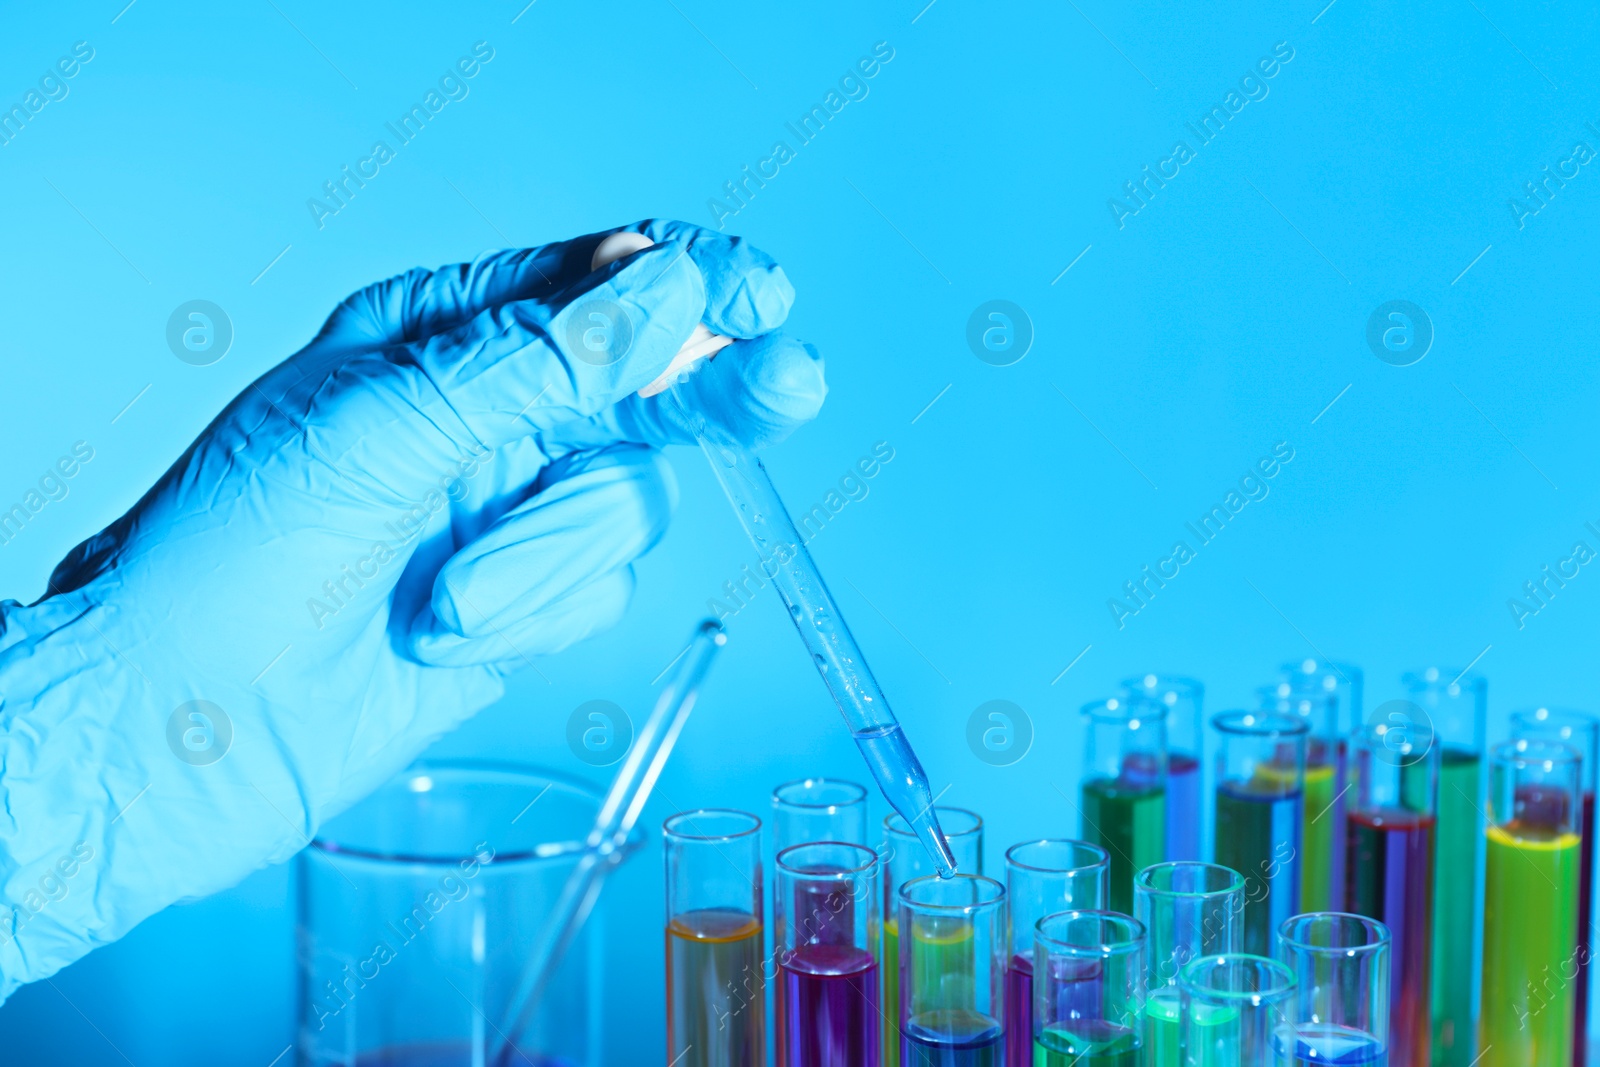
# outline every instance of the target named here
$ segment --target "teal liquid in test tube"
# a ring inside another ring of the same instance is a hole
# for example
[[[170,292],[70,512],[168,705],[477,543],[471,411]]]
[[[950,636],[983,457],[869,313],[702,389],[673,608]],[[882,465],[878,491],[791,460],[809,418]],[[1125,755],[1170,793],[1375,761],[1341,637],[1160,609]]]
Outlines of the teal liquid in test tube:
[[[811,658],[845,720],[885,799],[905,818],[931,856],[938,874],[947,878],[956,872],[955,859],[940,829],[927,776],[903,732],[762,463],[739,442],[713,425],[689,404],[678,387],[728,341],[699,326],[660,378],[640,392],[645,396],[666,390],[700,445],[761,560],[762,570],[777,590]],[[598,269],[654,244],[650,237],[623,231],[603,239],[592,257],[592,269]]]
[[[1410,701],[1421,708],[1430,723],[1439,753],[1437,778],[1436,857],[1433,892],[1434,912],[1431,1006],[1433,1063],[1438,1067],[1472,1067],[1478,1056],[1475,1039],[1475,977],[1481,969],[1485,857],[1485,815],[1488,783],[1486,747],[1487,684],[1483,677],[1456,669],[1431,667],[1401,676]],[[1401,707],[1402,718],[1414,717],[1415,713]]]
[[[1142,924],[1126,915],[1104,911],[1070,911],[1047,916],[1035,925],[1034,1067],[1144,1067],[1141,1016],[1145,993],[1146,937]]]
[[[1380,1067],[1366,1060],[1319,1057],[1324,1045],[1299,1047],[1296,1019],[1298,981],[1293,969],[1279,961],[1249,954],[1225,954],[1198,958],[1184,968],[1179,984],[1183,1026],[1183,1067],[1311,1067],[1315,1065]],[[1300,1051],[1312,1052],[1307,1058],[1295,1058]]]
[[[1179,979],[1184,967],[1197,958],[1238,952],[1242,941],[1242,913],[1245,903],[1245,879],[1235,871],[1219,865],[1195,862],[1164,863],[1140,871],[1134,886],[1134,915],[1146,928],[1148,972],[1145,1011],[1145,1063],[1150,1067],[1183,1067]],[[1213,1014],[1202,1008],[1197,1021],[1202,1030],[1213,1022]]]

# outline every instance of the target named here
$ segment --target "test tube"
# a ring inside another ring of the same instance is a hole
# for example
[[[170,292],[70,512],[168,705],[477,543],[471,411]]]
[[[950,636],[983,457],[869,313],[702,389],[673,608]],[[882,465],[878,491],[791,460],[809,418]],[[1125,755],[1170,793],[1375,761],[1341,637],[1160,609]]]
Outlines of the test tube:
[[[1145,1062],[1148,1067],[1182,1067],[1179,978],[1186,964],[1201,957],[1237,953],[1241,942],[1241,915],[1245,900],[1243,877],[1232,869],[1214,864],[1187,861],[1151,866],[1136,876],[1134,917],[1144,926],[1147,936],[1147,996],[1145,1008]]]
[[[900,889],[899,926],[905,935],[899,940],[901,1061],[904,1067],[991,1067],[1000,1063],[1004,1053],[1004,977],[1006,946],[1006,889],[1000,882],[979,875],[959,874],[946,880],[933,875],[913,879]]]
[[[1033,996],[1034,928],[1039,919],[1056,912],[1077,910],[1088,911],[1104,908],[1108,893],[1109,857],[1105,850],[1091,843],[1066,839],[1044,839],[1016,844],[1006,852],[1006,879],[1010,916],[1010,939],[1006,975],[1006,1067],[1030,1067],[1033,1063]]]
[[[917,835],[899,814],[891,814],[883,819],[884,841],[882,850],[884,903],[881,966],[886,1023],[883,1059],[887,1067],[896,1067],[900,1064],[901,1038],[899,1027],[900,979],[898,936],[899,930],[899,896],[901,888],[912,880],[937,873],[935,867]],[[982,875],[983,821],[977,814],[965,809],[941,806],[935,809],[935,814],[960,871]]]
[[[1221,743],[1216,757],[1215,862],[1239,872],[1245,879],[1242,943],[1243,951],[1262,956],[1270,953],[1272,933],[1282,921],[1299,911],[1301,840],[1303,817],[1303,777],[1308,726],[1302,718],[1263,711],[1237,711],[1218,714],[1211,720]]]
[[[772,791],[774,854],[799,844],[828,841],[860,845],[868,845],[868,790],[860,784],[842,779],[815,777],[786,782]]]
[[[1339,707],[1335,693],[1309,684],[1297,689],[1295,682],[1285,681],[1259,689],[1260,708],[1302,718],[1308,726],[1302,822],[1301,907],[1304,911],[1340,910],[1343,904],[1346,839],[1346,743],[1339,730]]]
[[[1352,663],[1309,657],[1283,664],[1280,669],[1282,677],[1297,690],[1321,690],[1333,695],[1339,708],[1338,736],[1342,738],[1362,721],[1364,678],[1362,670]]]
[[[878,1067],[882,1041],[877,950],[879,939],[878,856],[873,850],[856,844],[826,842],[794,845],[776,857],[776,935],[780,988],[776,997],[778,1059],[788,1067]]]
[[[1320,1060],[1295,1060],[1298,979],[1285,963],[1265,957],[1240,953],[1209,955],[1193,960],[1182,971],[1178,987],[1182,1014],[1183,1053],[1169,1062],[1191,1067],[1299,1067],[1303,1063],[1324,1063]],[[1327,1064],[1358,1064],[1374,1067],[1370,1060],[1329,1059]]]
[[[683,1067],[762,1067],[765,1055],[762,892],[760,821],[754,814],[728,809],[703,809],[675,814],[664,823],[667,902],[666,945],[667,1061]]]
[[[1089,703],[1081,708],[1088,727],[1086,767],[1081,789],[1082,838],[1105,848],[1111,857],[1109,909],[1125,914],[1132,911],[1132,878],[1140,869],[1163,861],[1166,848],[1166,705],[1137,696],[1125,696]]]
[[[1435,1067],[1470,1067],[1474,1060],[1474,977],[1479,971],[1481,951],[1484,851],[1486,688],[1485,679],[1463,671],[1430,667],[1401,677],[1410,701],[1423,710],[1441,747],[1438,781],[1434,920],[1432,1018]],[[1403,708],[1382,717],[1415,714]]]
[[[1435,873],[1437,784],[1440,759],[1439,747],[1424,723],[1392,721],[1360,725],[1350,738],[1353,777],[1348,816],[1347,910],[1383,922],[1390,932],[1392,984],[1388,1046],[1393,1064],[1428,1064],[1432,1063],[1431,980]],[[1458,871],[1455,893],[1467,892]]]
[[[1142,1062],[1143,1038],[1139,1019],[1145,994],[1145,929],[1128,915],[1105,911],[1071,911],[1043,917],[1035,926],[1035,993],[1033,1038],[1035,1067],[1129,1067]]]
[[[1570,1067],[1576,997],[1576,944],[1581,851],[1581,760],[1576,750],[1558,742],[1534,738],[1503,742],[1493,748],[1489,792],[1481,1014],[1478,1034],[1482,1067]]]
[[[1389,1058],[1390,932],[1381,921],[1344,913],[1311,913],[1293,917],[1278,928],[1277,955],[1295,975],[1297,982],[1293,1055],[1286,1061],[1300,1067],[1312,1064],[1411,1067],[1406,1061]]]
[[[1590,982],[1590,963],[1594,951],[1593,920],[1593,895],[1594,891],[1596,759],[1600,752],[1600,720],[1587,713],[1571,709],[1541,707],[1513,713],[1511,719],[1512,739],[1535,738],[1561,742],[1578,752],[1581,762],[1581,837],[1576,962],[1577,974],[1574,980],[1577,990],[1574,1031],[1574,1063],[1581,1067],[1586,1057],[1589,1022],[1593,992]]]
[[[1123,680],[1124,692],[1152,700],[1166,706],[1167,756],[1166,839],[1165,860],[1170,861],[1199,861],[1203,855],[1202,826],[1203,684],[1195,679],[1151,673]]]

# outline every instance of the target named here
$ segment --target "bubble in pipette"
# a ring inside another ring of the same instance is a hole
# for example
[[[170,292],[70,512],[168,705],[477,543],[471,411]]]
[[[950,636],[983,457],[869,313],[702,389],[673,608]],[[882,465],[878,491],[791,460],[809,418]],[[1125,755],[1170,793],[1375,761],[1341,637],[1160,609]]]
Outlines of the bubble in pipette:
[[[725,448],[719,448],[718,452],[725,466],[732,467],[736,466],[738,458],[736,453],[733,450]]]
[[[820,632],[825,633],[829,632],[834,628],[830,617],[825,609],[818,608],[813,615],[813,625]]]
[[[828,662],[824,656],[819,653],[814,655],[814,659],[820,672],[826,674],[829,669]]]

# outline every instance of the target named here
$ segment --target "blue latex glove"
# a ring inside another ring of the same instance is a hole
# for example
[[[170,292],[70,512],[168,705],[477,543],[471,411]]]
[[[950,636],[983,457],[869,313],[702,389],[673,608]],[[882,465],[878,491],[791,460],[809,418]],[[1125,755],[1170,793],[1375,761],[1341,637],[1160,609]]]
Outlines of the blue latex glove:
[[[171,903],[216,892],[304,847],[318,826],[398,772],[432,741],[502,695],[504,675],[616,622],[635,584],[630,564],[662,537],[677,495],[660,446],[692,440],[667,393],[643,401],[634,394],[663,370],[697,323],[737,340],[686,386],[690,404],[752,446],[773,443],[816,414],[826,390],[816,352],[779,332],[794,292],[776,262],[742,241],[682,223],[653,221],[634,225],[658,244],[591,275],[590,256],[604,234],[393,278],[346,299],[310,345],[245,389],[127,515],[74,550],[54,571],[48,596],[34,604],[0,603],[0,1001],[21,983],[45,977]]]

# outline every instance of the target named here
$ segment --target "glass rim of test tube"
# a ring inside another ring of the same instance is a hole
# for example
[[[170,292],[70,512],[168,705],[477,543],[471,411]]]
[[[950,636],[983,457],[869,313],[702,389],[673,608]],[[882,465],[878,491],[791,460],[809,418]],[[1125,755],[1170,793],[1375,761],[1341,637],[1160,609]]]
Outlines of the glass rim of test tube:
[[[1036,942],[1044,942],[1057,955],[1102,958],[1114,955],[1123,955],[1142,950],[1147,934],[1145,925],[1131,916],[1119,912],[1095,909],[1075,909],[1050,914],[1040,918],[1034,926]],[[1099,923],[1102,929],[1107,927],[1120,928],[1126,932],[1126,936],[1109,941],[1102,938],[1092,943],[1066,940],[1070,933],[1070,929],[1060,932],[1046,932],[1062,926],[1070,928],[1087,921]]]
[[[1244,890],[1246,883],[1242,874],[1225,865],[1204,861],[1179,860],[1150,865],[1137,873],[1134,882],[1135,889],[1154,895],[1176,899],[1197,900],[1223,896]],[[1224,874],[1229,878],[1228,884],[1202,890],[1179,890],[1168,887],[1159,887],[1150,883],[1151,876],[1157,872],[1167,873],[1177,868],[1197,869]]]
[[[969,809],[939,805],[933,809],[940,814],[940,824],[946,839],[983,833],[984,823],[982,817]],[[920,840],[902,815],[893,812],[883,817],[882,824],[887,835],[914,840]],[[955,816],[958,821],[948,824],[944,821],[946,816]],[[960,823],[962,819],[967,820],[965,824]]]
[[[1581,789],[1583,760],[1580,752],[1564,742],[1540,738],[1515,738],[1494,744],[1488,753],[1492,764],[1504,764],[1514,771],[1533,769],[1543,763],[1545,774],[1553,773],[1558,765],[1572,764],[1579,768],[1579,773],[1573,777],[1577,787]],[[1516,813],[1498,813],[1493,810],[1495,798],[1491,789],[1488,825],[1497,826],[1514,817]],[[1569,821],[1575,818],[1576,812],[1568,812]],[[1576,823],[1571,829],[1576,833]]]
[[[1080,1062],[1127,1062],[1126,1057],[1139,1054],[1141,1026],[1138,1020],[1144,1004],[1147,932],[1142,922],[1122,912],[1099,909],[1072,909],[1045,915],[1034,924],[1034,988],[1033,1035],[1035,1063]],[[1074,996],[1063,1002],[1055,985],[1066,976],[1073,985],[1092,981],[1097,991],[1090,1002]],[[1088,1060],[1079,1039],[1098,1051]]]
[[[1164,695],[1171,694],[1175,697],[1171,704],[1185,697],[1198,701],[1203,698],[1205,690],[1204,683],[1197,679],[1181,675],[1149,672],[1123,679],[1119,684],[1124,692],[1170,706]],[[1157,690],[1163,691],[1161,697],[1155,695]]]
[[[775,857],[775,868],[789,874],[813,880],[830,880],[843,881],[869,871],[879,862],[878,854],[869,847],[849,842],[829,841],[799,843],[780,850]],[[818,866],[795,866],[796,853],[813,849],[845,850],[858,855],[861,862],[855,866],[845,867],[834,864]]]
[[[1294,998],[1298,991],[1298,979],[1293,970],[1283,961],[1268,957],[1240,952],[1217,954],[1198,957],[1185,965],[1179,975],[1178,984],[1181,991],[1212,1006],[1233,1006],[1247,1003],[1252,1007],[1271,1006]],[[1213,986],[1199,984],[1199,977],[1209,968],[1213,975],[1221,968],[1242,964],[1270,974],[1280,981],[1269,989],[1220,989]]]
[[[1415,700],[1419,696],[1438,691],[1452,700],[1473,693],[1471,730],[1474,736],[1464,741],[1454,721],[1448,726],[1430,712],[1435,735],[1443,742],[1455,745],[1469,743],[1472,750],[1481,752],[1486,749],[1487,716],[1483,705],[1486,700],[1487,678],[1470,670],[1458,670],[1430,666],[1417,671],[1405,671],[1400,678],[1408,698]]]
[[[1115,696],[1089,702],[1081,706],[1079,714],[1101,724],[1136,724],[1140,719],[1148,718],[1165,722],[1168,716],[1169,708],[1165,703],[1139,693],[1132,693],[1122,696]]]
[[[1006,849],[1004,860],[1007,866],[1031,873],[1070,875],[1089,872],[1099,868],[1109,868],[1110,854],[1106,849],[1091,842],[1073,838],[1037,838],[1015,844]],[[1095,862],[1075,863],[1069,866],[1053,865],[1042,865],[1037,862],[1026,862],[1019,858],[1020,850],[1036,848],[1040,846],[1069,847],[1075,854],[1080,853],[1095,857]]]
[[[664,835],[692,842],[718,842],[735,840],[761,832],[762,820],[753,813],[731,808],[701,808],[675,813],[663,821],[662,830]],[[724,820],[746,824],[741,829],[719,833],[690,832],[677,827],[693,819],[711,821]]]
[[[825,776],[815,776],[781,783],[772,790],[772,802],[775,808],[789,808],[811,811],[832,813],[837,809],[867,803],[869,790],[859,783],[845,779]],[[834,799],[797,798],[791,795],[795,791],[819,788],[839,788],[844,795]]]
[[[1320,687],[1327,690],[1336,690],[1339,679],[1348,685],[1353,685],[1356,680],[1363,677],[1363,670],[1352,662],[1314,657],[1304,657],[1299,660],[1286,662],[1280,665],[1280,673],[1293,685],[1296,680],[1306,684],[1317,678],[1323,679]],[[1328,685],[1327,678],[1338,675],[1334,685]]]
[[[1209,722],[1219,732],[1230,736],[1247,737],[1292,737],[1310,734],[1310,724],[1298,716],[1273,711],[1255,710],[1234,710],[1216,713]]]
[[[1596,786],[1597,771],[1596,764],[1600,762],[1600,717],[1579,709],[1556,706],[1541,705],[1533,708],[1519,709],[1512,712],[1510,718],[1512,740],[1525,739],[1518,735],[1525,730],[1538,735],[1539,739],[1550,740],[1552,732],[1560,743],[1577,750],[1580,758],[1580,786],[1592,792]],[[1592,757],[1586,759],[1570,738],[1580,729],[1589,735],[1588,751]]]
[[[1366,955],[1376,955],[1388,950],[1392,941],[1392,936],[1386,924],[1379,920],[1347,912],[1312,912],[1292,916],[1280,925],[1277,936],[1280,947],[1286,951],[1293,950],[1312,955],[1351,958]],[[1309,939],[1303,931],[1309,929],[1321,930],[1336,923],[1338,929],[1361,931],[1364,937],[1358,942],[1350,938],[1339,938],[1337,944]]]
[[[936,874],[925,875],[906,881],[899,889],[897,895],[900,904],[913,907],[922,911],[941,911],[956,914],[974,913],[988,909],[1005,901],[1007,893],[1005,885],[996,879],[983,875],[959,872],[950,878],[943,878]],[[951,892],[957,884],[973,886],[988,895],[963,903],[947,903],[922,898],[925,889],[943,888]]]

